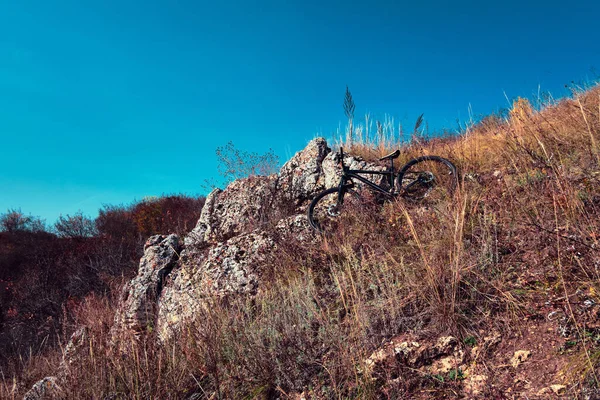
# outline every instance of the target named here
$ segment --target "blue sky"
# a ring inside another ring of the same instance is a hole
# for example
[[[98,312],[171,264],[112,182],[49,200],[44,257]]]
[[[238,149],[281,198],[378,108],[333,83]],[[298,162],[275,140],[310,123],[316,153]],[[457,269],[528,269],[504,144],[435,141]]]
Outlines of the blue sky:
[[[94,216],[102,203],[118,204],[165,193],[202,193],[202,181],[217,176],[215,148],[232,140],[239,149],[263,153],[272,147],[283,161],[317,135],[330,137],[344,118],[341,105],[346,84],[350,87],[357,105],[356,116],[369,112],[376,117],[386,113],[410,125],[422,112],[432,128],[455,127],[457,119],[466,120],[470,103],[475,115],[483,115],[507,105],[505,97],[532,96],[540,88],[558,97],[566,94],[565,83],[596,78],[594,67],[600,69],[597,23],[599,1],[506,1],[502,2],[472,1],[371,1],[367,2],[331,1],[102,1],[98,2],[62,1],[0,0],[0,213],[11,207],[54,221],[59,214],[72,214],[80,210]]]

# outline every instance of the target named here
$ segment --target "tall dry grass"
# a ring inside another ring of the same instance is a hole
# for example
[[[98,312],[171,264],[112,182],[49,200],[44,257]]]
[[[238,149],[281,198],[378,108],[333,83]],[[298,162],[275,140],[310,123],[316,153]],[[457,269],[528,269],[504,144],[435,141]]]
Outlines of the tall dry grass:
[[[452,200],[426,205],[398,200],[345,216],[336,233],[314,245],[288,240],[280,245],[279,265],[274,265],[271,279],[254,298],[208,298],[201,314],[172,342],[158,347],[152,335],[133,341],[130,352],[116,354],[107,344],[112,304],[106,300],[91,302],[82,312],[91,328],[82,361],[66,382],[70,398],[102,398],[113,395],[129,398],[260,398],[291,398],[301,391],[322,398],[409,398],[415,387],[407,383],[383,390],[381,384],[359,366],[385,340],[408,331],[430,336],[450,333],[463,338],[479,335],[492,329],[520,330],[519,322],[540,300],[555,294],[566,299],[569,310],[578,307],[569,301],[574,293],[585,293],[600,302],[600,259],[598,252],[600,229],[600,165],[598,144],[600,132],[600,87],[595,87],[537,110],[522,100],[516,102],[506,118],[491,117],[472,127],[463,136],[426,140],[421,137],[406,144],[391,120],[374,131],[354,124],[352,141],[339,142],[346,150],[372,160],[402,145],[402,162],[421,154],[438,154],[459,164],[464,179]],[[569,316],[579,348],[564,379],[580,388],[595,384],[600,360],[599,335],[585,315],[572,311]],[[4,377],[0,395],[15,396],[11,377]],[[409,382],[414,371],[389,371]],[[430,379],[421,385],[440,385]]]

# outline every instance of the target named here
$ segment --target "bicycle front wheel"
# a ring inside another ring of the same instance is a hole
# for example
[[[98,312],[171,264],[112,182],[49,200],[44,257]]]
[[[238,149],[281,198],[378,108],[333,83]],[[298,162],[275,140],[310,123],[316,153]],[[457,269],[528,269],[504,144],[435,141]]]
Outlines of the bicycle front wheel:
[[[402,169],[399,174],[397,180],[397,186],[401,191],[401,195],[406,198],[411,200],[418,201],[427,200],[425,201],[437,202],[452,197],[459,181],[458,172],[456,167],[453,163],[446,159],[438,156],[423,156],[409,161]]]
[[[361,197],[355,190],[348,188],[343,188],[341,194],[338,187],[334,187],[326,190],[318,194],[311,202],[308,209],[308,219],[312,228],[320,232],[330,232],[336,229],[342,216],[359,205]]]

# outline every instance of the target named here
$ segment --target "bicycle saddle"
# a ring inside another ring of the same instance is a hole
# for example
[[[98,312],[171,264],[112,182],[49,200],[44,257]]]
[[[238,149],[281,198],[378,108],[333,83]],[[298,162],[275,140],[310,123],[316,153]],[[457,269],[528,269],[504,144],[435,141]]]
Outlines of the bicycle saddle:
[[[400,150],[397,150],[379,159],[381,161],[389,159],[394,159],[400,156]]]

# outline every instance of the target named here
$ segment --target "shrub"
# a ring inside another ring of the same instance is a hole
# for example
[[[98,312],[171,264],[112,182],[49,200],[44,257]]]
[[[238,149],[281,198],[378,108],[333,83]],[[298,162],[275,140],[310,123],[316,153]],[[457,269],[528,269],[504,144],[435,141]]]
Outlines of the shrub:
[[[182,236],[192,230],[200,216],[201,210],[204,204],[205,198],[201,197],[196,198],[180,195],[171,195],[171,196],[149,199],[143,201],[136,204],[132,207],[131,213],[137,229],[140,234],[145,237],[161,233],[175,233]]]
[[[90,218],[83,215],[81,211],[72,216],[68,215],[64,216],[61,215],[54,225],[54,230],[59,237],[68,238],[76,238],[91,237],[97,235],[97,230],[94,221]]]
[[[225,146],[216,148],[216,154],[218,161],[218,173],[225,178],[227,182],[237,179],[257,175],[269,175],[277,172],[279,164],[279,159],[272,149],[262,155],[257,153],[243,151],[236,148],[234,144],[230,141]]]
[[[45,230],[45,221],[37,217],[30,215],[26,215],[19,210],[14,209],[6,211],[7,213],[0,215],[0,231],[12,233],[21,231],[28,232],[40,232]]]
[[[99,214],[95,221],[96,227],[100,235],[115,239],[122,239],[137,237],[137,228],[132,216],[130,208],[122,205],[118,206],[104,205],[102,209],[99,210]]]

